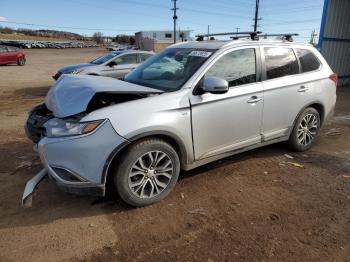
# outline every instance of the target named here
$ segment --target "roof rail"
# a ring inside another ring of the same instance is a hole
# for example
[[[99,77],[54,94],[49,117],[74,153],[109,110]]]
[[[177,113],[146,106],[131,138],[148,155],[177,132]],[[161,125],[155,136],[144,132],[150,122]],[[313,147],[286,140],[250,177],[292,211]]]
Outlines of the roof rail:
[[[246,32],[228,32],[220,33],[202,34],[194,36],[197,37],[196,41],[203,41],[204,39],[204,37],[211,37],[209,38],[216,36],[235,35],[246,35],[241,37],[250,37],[251,40],[258,40],[258,35],[262,33],[263,32],[257,31],[248,31]]]
[[[263,38],[272,37],[281,37],[283,41],[284,40],[291,42],[293,41],[293,36],[297,36],[300,34],[296,33],[292,33],[276,34],[262,34],[262,32],[258,31],[253,31],[249,32],[232,32],[218,33],[204,34],[200,34],[195,36],[197,41],[203,41],[205,36],[210,38],[210,40],[215,40],[214,36],[218,36],[233,35],[229,38],[236,40],[242,38],[249,38],[252,40],[259,40],[259,37],[265,37]]]

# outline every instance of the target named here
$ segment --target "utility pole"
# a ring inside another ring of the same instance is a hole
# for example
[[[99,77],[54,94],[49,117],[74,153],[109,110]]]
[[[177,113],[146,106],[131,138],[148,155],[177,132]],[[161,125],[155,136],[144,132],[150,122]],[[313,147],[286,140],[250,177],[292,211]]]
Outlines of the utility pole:
[[[176,22],[177,18],[176,11],[179,9],[176,6],[176,4],[177,0],[172,0],[174,4],[174,7],[170,10],[173,10],[173,15],[174,29],[173,28],[174,32],[174,43],[176,43]]]
[[[311,33],[310,44],[315,45],[314,41],[316,36],[317,36],[317,33],[315,33],[315,29],[314,31],[313,29]]]
[[[208,24],[207,31],[207,40],[209,40],[209,32],[210,26]]]
[[[236,27],[236,30],[237,34],[240,28],[238,27]],[[236,38],[238,36],[236,33]]]
[[[258,18],[259,8],[259,0],[256,0],[255,16],[254,21],[254,32],[258,31],[257,30],[258,24],[258,20],[261,20]]]

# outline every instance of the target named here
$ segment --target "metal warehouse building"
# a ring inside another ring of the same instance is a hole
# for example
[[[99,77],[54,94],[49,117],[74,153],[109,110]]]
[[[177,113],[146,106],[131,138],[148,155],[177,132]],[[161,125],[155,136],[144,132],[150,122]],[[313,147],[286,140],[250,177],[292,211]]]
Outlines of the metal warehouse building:
[[[331,67],[338,75],[340,85],[350,84],[350,0],[325,0],[324,4],[318,47]]]

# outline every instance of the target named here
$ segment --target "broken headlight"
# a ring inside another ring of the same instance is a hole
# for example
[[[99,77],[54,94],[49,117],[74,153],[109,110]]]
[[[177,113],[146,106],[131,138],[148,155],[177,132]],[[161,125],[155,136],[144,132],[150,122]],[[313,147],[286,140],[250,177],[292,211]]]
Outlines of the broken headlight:
[[[91,132],[95,130],[103,121],[104,120],[99,120],[87,122],[86,122],[64,121],[64,120],[56,118],[52,118],[43,125],[46,129],[46,135],[49,137],[55,137],[70,136],[86,134]]]

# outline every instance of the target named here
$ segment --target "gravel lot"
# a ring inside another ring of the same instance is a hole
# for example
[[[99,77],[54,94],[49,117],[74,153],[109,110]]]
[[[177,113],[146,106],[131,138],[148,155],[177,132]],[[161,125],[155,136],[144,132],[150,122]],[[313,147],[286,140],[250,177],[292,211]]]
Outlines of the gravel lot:
[[[103,199],[70,195],[61,192],[50,181],[44,181],[34,195],[32,209],[21,208],[20,200],[26,182],[41,169],[39,159],[32,150],[32,143],[24,136],[23,125],[28,110],[43,99],[52,81],[51,77],[59,66],[87,61],[105,52],[101,49],[67,49],[63,50],[27,50],[27,66],[0,66],[0,261],[176,261],[349,261],[350,251],[350,88],[338,88],[338,100],[335,117],[324,127],[313,149],[305,153],[296,153],[288,151],[283,144],[273,145],[215,162],[189,172],[183,172],[177,186],[172,194],[162,202],[145,208],[135,209],[107,198]],[[295,166],[291,163],[298,163],[304,167]],[[293,159],[288,158],[285,154],[291,155]]]

